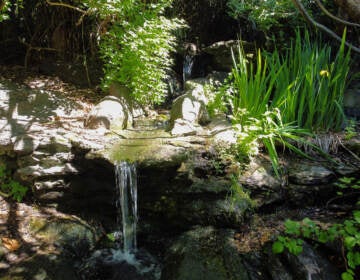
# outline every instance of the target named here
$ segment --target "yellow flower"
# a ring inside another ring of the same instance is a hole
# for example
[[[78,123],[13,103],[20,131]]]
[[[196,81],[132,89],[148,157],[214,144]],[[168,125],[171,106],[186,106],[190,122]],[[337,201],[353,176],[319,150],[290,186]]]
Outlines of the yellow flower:
[[[320,72],[320,76],[327,77],[331,76],[330,75],[330,73],[326,70],[321,70]]]

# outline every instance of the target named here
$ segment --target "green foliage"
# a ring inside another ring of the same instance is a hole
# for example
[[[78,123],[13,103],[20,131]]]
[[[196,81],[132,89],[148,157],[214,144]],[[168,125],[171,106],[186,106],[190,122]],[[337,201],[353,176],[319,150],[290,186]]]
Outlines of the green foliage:
[[[241,23],[245,21],[246,25],[251,27],[252,31],[262,31],[266,36],[268,42],[272,42],[276,45],[287,45],[289,38],[289,32],[292,33],[297,28],[305,27],[305,22],[300,14],[291,1],[285,0],[228,0],[227,5],[227,10],[229,15]],[[309,1],[306,0],[302,3],[307,6]],[[244,30],[245,32],[249,30]]]
[[[238,19],[243,17],[247,17],[250,21],[257,25],[258,29],[266,31],[270,29],[275,26],[279,28],[282,24],[283,20],[293,21],[298,15],[298,13],[291,1],[283,0],[246,0],[248,1],[240,0],[229,0],[227,4],[228,8],[228,13],[232,18]]]
[[[228,198],[230,202],[232,207],[235,208],[237,207],[242,208],[243,205],[251,205],[252,207],[256,207],[255,203],[250,197],[249,193],[245,191],[240,183],[239,184],[238,178],[235,174],[231,176],[231,181],[232,183],[230,188],[230,192]]]
[[[2,1],[4,2],[0,2],[0,22],[5,21],[3,20],[7,20],[9,19],[10,5],[11,4],[10,1]]]
[[[170,6],[172,0],[146,1],[136,0],[114,1],[100,1],[88,0],[87,5],[91,8],[96,10],[102,18],[113,18],[112,23],[107,32],[102,38],[100,42],[100,50],[105,66],[105,75],[103,81],[104,88],[110,87],[111,83],[116,81],[129,88],[133,94],[136,101],[144,105],[155,104],[162,102],[167,91],[167,87],[165,79],[172,63],[170,54],[174,49],[176,42],[174,32],[178,29],[184,26],[183,22],[177,19],[168,19],[163,16],[165,9]]]
[[[345,118],[342,107],[343,101],[343,97],[350,66],[350,52],[345,53],[345,32],[340,49],[333,60],[330,46],[321,46],[315,42],[311,42],[308,33],[303,36],[298,32],[295,41],[285,55],[281,55],[276,51],[266,57],[269,65],[269,75],[274,76],[276,81],[272,98],[272,106],[278,107],[281,111],[284,121],[292,123],[300,127],[305,128],[312,132],[319,132],[338,131],[343,123]]]
[[[278,238],[273,244],[272,249],[274,253],[282,253],[285,249],[288,249],[290,253],[297,254],[301,252],[302,238],[305,238],[315,240],[321,243],[333,242],[335,240],[341,242],[344,254],[343,256],[346,270],[341,276],[343,280],[354,279],[355,270],[360,267],[360,210],[356,210],[350,218],[339,224],[334,224],[327,228],[322,228],[314,221],[308,218],[305,218],[300,222],[289,220],[285,220],[285,232],[286,236],[278,236]],[[360,181],[357,181],[353,178],[342,178],[338,186],[342,189],[352,188],[356,189],[360,189]]]
[[[23,199],[27,192],[28,188],[22,185],[18,182],[12,179],[9,173],[4,164],[0,164],[0,193],[3,195],[7,197],[11,197],[15,200],[19,202]]]
[[[307,142],[303,136],[311,136],[311,133],[335,131],[340,129],[345,117],[342,108],[343,95],[349,70],[350,52],[345,53],[344,45],[345,39],[344,34],[342,44],[333,61],[329,46],[321,47],[317,44],[311,42],[307,32],[304,41],[298,31],[295,42],[283,56],[276,50],[271,54],[263,54],[258,50],[256,58],[256,65],[246,57],[242,48],[239,46],[237,59],[233,52],[234,67],[226,84],[213,99],[211,106],[223,103],[218,109],[230,110],[233,123],[238,132],[238,140],[239,154],[252,156],[258,152],[260,142],[269,154],[275,172],[279,176],[279,167],[278,156],[276,148],[279,144],[303,156],[307,155],[297,148],[297,144],[309,145],[318,150],[313,144]]]
[[[344,136],[345,140],[349,140],[356,136],[357,134],[356,129],[356,125],[357,125],[355,120],[351,119],[348,122],[347,126],[345,128],[345,134]]]
[[[20,15],[19,14],[19,10],[23,8],[23,0],[17,0],[13,1],[7,0],[3,0],[1,1],[0,2],[0,22],[4,21],[5,20],[9,20],[10,18],[10,14],[13,10],[13,14],[16,16]]]

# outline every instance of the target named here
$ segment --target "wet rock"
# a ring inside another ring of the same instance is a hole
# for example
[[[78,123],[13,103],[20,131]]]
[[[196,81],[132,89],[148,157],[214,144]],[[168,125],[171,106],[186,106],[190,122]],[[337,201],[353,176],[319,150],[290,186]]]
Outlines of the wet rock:
[[[287,265],[282,263],[278,256],[272,256],[266,259],[268,259],[267,265],[267,269],[269,272],[272,278],[272,280],[290,280],[294,279],[292,275],[290,273],[288,269]]]
[[[59,248],[59,249],[67,254],[73,255],[77,257],[84,256],[94,247],[99,237],[95,229],[79,219],[64,219],[44,220],[43,218],[33,217],[29,223],[29,231],[33,234],[34,238],[48,244],[53,244]]]
[[[289,182],[300,185],[307,185],[326,184],[330,183],[333,178],[334,178],[335,174],[331,171],[324,167],[320,165],[315,164],[314,162],[303,161],[298,163],[291,163],[289,170]]]
[[[340,273],[336,267],[329,262],[326,258],[315,251],[306,241],[303,245],[303,252],[297,256],[288,253],[286,256],[291,272],[295,279],[322,279],[333,280],[340,279]]]
[[[164,267],[161,279],[186,280],[208,279],[221,280],[233,279],[246,280],[250,278],[244,266],[243,261],[235,246],[233,237],[234,231],[223,229],[218,230],[211,227],[198,227],[181,235],[170,247],[166,254]]]
[[[109,129],[113,127],[124,129],[132,126],[132,118],[130,106],[125,99],[114,96],[107,96],[98,103],[91,111],[88,115],[85,121],[84,126],[90,129],[94,129],[102,127]]]
[[[159,262],[146,251],[141,249],[134,252],[129,252],[125,253],[121,250],[117,249],[104,249],[102,250],[97,250],[80,265],[79,272],[80,278],[86,280],[99,280],[97,279],[108,280],[127,279],[136,280],[159,280],[161,272]]]

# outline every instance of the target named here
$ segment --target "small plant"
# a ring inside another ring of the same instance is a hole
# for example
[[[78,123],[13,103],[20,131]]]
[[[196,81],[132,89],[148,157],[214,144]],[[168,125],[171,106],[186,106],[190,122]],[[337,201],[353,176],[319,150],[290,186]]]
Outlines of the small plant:
[[[274,253],[281,253],[286,249],[291,253],[296,255],[302,252],[303,238],[311,239],[321,243],[332,242],[336,240],[340,242],[342,247],[344,266],[346,270],[341,276],[343,280],[353,280],[355,276],[355,272],[360,266],[360,210],[355,210],[350,218],[346,219],[343,223],[338,224],[334,224],[327,228],[323,228],[314,221],[308,218],[305,218],[300,222],[289,220],[285,220],[285,236],[278,236],[278,239],[273,244],[272,248]],[[338,185],[342,189],[352,188],[359,189],[360,187],[360,181],[356,181],[352,178],[343,178]]]
[[[350,119],[347,126],[345,128],[345,137],[344,135],[345,140],[349,140],[356,136],[357,134],[356,129],[356,125],[357,125],[355,120],[351,119]]]
[[[254,201],[251,198],[248,192],[245,191],[240,183],[239,184],[238,178],[236,175],[232,175],[231,178],[231,183],[230,192],[228,198],[231,204],[231,207],[235,209],[237,207],[243,208],[241,206],[245,204],[254,207],[256,206]]]
[[[4,164],[0,164],[0,194],[6,197],[11,197],[18,202],[21,202],[28,190],[28,188],[22,185],[18,182],[14,180],[11,178],[9,173]]]

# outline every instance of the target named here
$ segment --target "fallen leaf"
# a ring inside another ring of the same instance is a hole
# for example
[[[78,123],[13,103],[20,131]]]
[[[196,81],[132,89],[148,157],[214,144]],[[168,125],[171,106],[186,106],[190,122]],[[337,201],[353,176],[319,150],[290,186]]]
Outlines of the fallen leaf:
[[[6,237],[2,237],[1,240],[4,247],[10,251],[15,251],[20,248],[21,245],[20,242],[15,239],[8,238]]]

